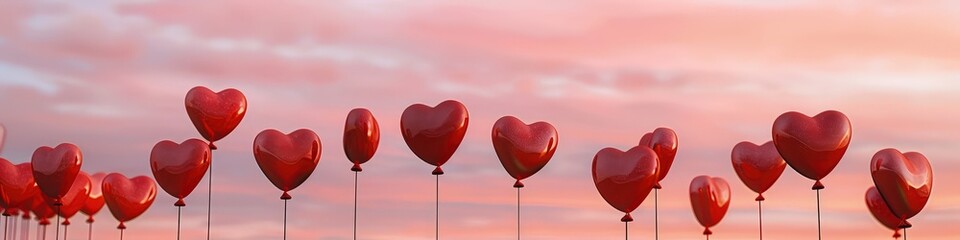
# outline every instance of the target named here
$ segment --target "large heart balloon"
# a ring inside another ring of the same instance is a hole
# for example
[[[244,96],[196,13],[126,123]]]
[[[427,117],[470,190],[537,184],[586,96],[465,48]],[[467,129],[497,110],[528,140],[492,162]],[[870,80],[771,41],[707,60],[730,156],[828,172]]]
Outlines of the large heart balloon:
[[[870,169],[876,188],[894,213],[902,220],[908,219],[919,213],[925,206],[931,195],[933,180],[933,170],[927,158],[922,154],[915,152],[902,153],[895,149],[888,148],[878,151],[871,160]]]
[[[663,180],[669,171],[675,158],[678,148],[678,138],[676,134],[672,129],[660,127],[651,132],[647,133],[642,136],[639,145],[649,147],[657,153],[660,165],[660,169],[658,182],[654,187],[656,190],[661,188],[659,181]]]
[[[31,163],[23,163],[14,165],[5,159],[0,158],[0,197],[0,207],[7,208],[15,208],[24,206],[31,198],[37,194],[37,188],[33,176]]]
[[[903,221],[891,212],[889,207],[875,187],[870,187],[865,194],[865,199],[866,205],[876,220],[889,229],[896,231],[900,229],[900,225]]]
[[[628,222],[633,220],[629,213],[636,209],[643,202],[658,180],[659,164],[656,153],[651,149],[645,146],[636,146],[625,152],[612,148],[604,148],[595,155],[592,165],[592,175],[596,188],[607,203],[625,214],[621,221]]]
[[[91,190],[86,201],[80,211],[88,216],[87,222],[92,224],[93,220],[93,216],[99,212],[104,205],[104,200],[103,195],[101,190],[103,178],[107,175],[101,171],[90,176],[91,184]]]
[[[415,104],[408,107],[402,113],[400,124],[403,137],[408,147],[421,159],[427,163],[436,166],[433,172],[434,176],[443,174],[441,166],[448,161],[459,146],[466,132],[469,120],[469,115],[464,105],[457,101],[447,100],[432,108],[422,104]]]
[[[157,193],[156,184],[150,177],[144,176],[140,176],[129,179],[121,173],[110,173],[103,179],[102,188],[105,203],[112,214],[120,223],[117,229],[126,229],[124,222],[130,221],[144,213],[150,207],[154,201]]]
[[[492,131],[492,140],[495,151],[503,167],[516,180],[514,187],[524,187],[520,181],[533,175],[543,168],[555,153],[558,143],[558,134],[556,130],[551,124],[544,122],[538,122],[528,125],[513,116],[506,116],[499,119],[494,125]]]
[[[350,111],[346,119],[345,123],[343,139],[343,145],[344,151],[347,157],[353,164],[351,170],[357,172],[362,171],[360,165],[370,160],[375,153],[378,147],[380,139],[380,129],[377,121],[369,110],[362,108],[358,108]]]
[[[773,143],[769,141],[759,146],[750,142],[743,141],[734,146],[731,155],[731,159],[733,167],[739,178],[743,181],[746,186],[758,194],[757,201],[763,201],[764,198],[762,194],[772,186],[782,174],[785,169],[786,165],[785,161],[781,158]]]
[[[313,131],[306,129],[300,129],[286,135],[276,130],[270,129],[263,131],[256,136],[253,146],[253,153],[258,165],[266,177],[278,188],[284,192],[280,198],[286,200],[292,197],[287,193],[302,184],[312,173],[319,162],[322,149],[320,139]]]
[[[233,131],[238,125],[245,115],[247,107],[247,102],[243,93],[235,89],[226,89],[216,93],[205,87],[198,86],[191,89],[187,94],[185,98],[185,107],[188,115],[194,125],[201,135],[210,142],[211,149],[217,149],[212,143],[221,139]]]
[[[773,141],[782,158],[794,169],[803,176],[816,181],[812,189],[822,189],[823,185],[820,181],[836,167],[846,151],[851,140],[852,130],[850,121],[843,113],[830,110],[818,114],[812,118],[797,112],[788,112],[781,115],[775,120],[772,130]]]
[[[185,206],[184,198],[188,196],[196,187],[203,178],[208,169],[211,159],[211,151],[207,144],[201,140],[195,139],[189,139],[180,144],[172,141],[166,140],[157,143],[151,152],[150,161],[151,169],[156,180],[161,187],[169,194],[178,199],[174,206]]]
[[[92,185],[89,177],[85,172],[80,172],[67,193],[61,198],[62,206],[55,206],[55,200],[46,196],[44,199],[48,205],[58,208],[59,215],[67,219],[67,220],[76,214],[84,205],[89,196]],[[69,221],[65,221],[65,225],[69,225]]]
[[[730,205],[731,193],[729,185],[724,179],[717,177],[713,177],[702,175],[692,179],[689,190],[691,205],[694,213],[699,223],[705,227],[704,235],[709,235],[713,233],[708,229],[719,223],[725,215]]]
[[[33,176],[42,193],[47,196],[55,200],[55,204],[59,204],[62,197],[67,193],[79,174],[82,163],[82,155],[80,149],[75,145],[68,143],[64,143],[52,148],[45,146],[36,149],[31,159]]]

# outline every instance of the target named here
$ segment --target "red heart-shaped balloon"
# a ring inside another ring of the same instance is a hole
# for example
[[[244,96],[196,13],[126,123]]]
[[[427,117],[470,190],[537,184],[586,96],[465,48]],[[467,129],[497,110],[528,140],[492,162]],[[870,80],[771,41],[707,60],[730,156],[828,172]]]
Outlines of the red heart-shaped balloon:
[[[172,196],[178,199],[174,206],[185,206],[183,199],[189,195],[196,187],[203,178],[208,169],[211,159],[211,151],[207,144],[201,140],[197,139],[189,139],[180,144],[172,141],[166,140],[157,143],[152,149],[150,159],[150,164],[154,177],[162,189]]]
[[[875,187],[871,187],[866,191],[865,198],[866,205],[876,220],[889,229],[896,231],[900,229],[901,219],[895,215],[891,211],[889,207]]]
[[[198,86],[191,89],[187,94],[185,98],[185,105],[187,113],[192,122],[201,135],[210,142],[210,149],[217,149],[212,143],[221,139],[233,131],[238,125],[245,115],[247,107],[247,102],[243,93],[235,89],[226,89],[216,93],[205,87]]]
[[[52,206],[50,205],[44,200],[45,196],[37,190],[35,195],[31,198],[30,202],[31,206],[31,211],[35,216],[36,220],[45,220],[50,218],[56,216],[56,213]]]
[[[657,153],[659,161],[660,170],[657,184],[653,187],[656,189],[661,189],[659,182],[663,180],[669,171],[672,165],[676,155],[678,147],[678,138],[676,134],[672,129],[660,127],[651,132],[645,133],[641,138],[639,145],[649,147]]]
[[[346,156],[353,164],[352,171],[358,172],[362,171],[360,165],[370,160],[375,153],[378,147],[380,139],[380,133],[379,126],[377,121],[369,110],[362,108],[358,108],[350,111],[346,119],[343,138],[343,146]]]
[[[872,177],[878,191],[885,200],[894,214],[902,220],[908,219],[916,215],[923,209],[930,197],[933,183],[933,170],[927,158],[922,154],[915,152],[902,153],[895,149],[888,148],[878,151],[872,158],[870,168]]]
[[[786,165],[785,161],[781,158],[774,145],[770,140],[762,145],[758,146],[750,142],[744,141],[734,146],[731,155],[731,160],[734,168],[739,178],[743,181],[746,186],[758,194],[757,201],[763,201],[764,198],[762,194],[772,186],[782,174],[785,169]]]
[[[48,205],[58,208],[59,215],[67,219],[64,225],[69,225],[68,219],[75,215],[83,206],[89,195],[89,193],[92,187],[90,179],[88,175],[81,171],[77,176],[76,180],[75,180],[67,193],[61,198],[62,206],[56,206],[53,198],[45,197],[44,199]]]
[[[719,223],[725,215],[729,207],[731,197],[731,193],[729,185],[724,179],[717,177],[713,177],[702,175],[694,178],[691,182],[689,191],[691,204],[694,214],[701,225],[705,227],[704,235],[709,235],[713,233],[708,229]]]
[[[469,115],[464,105],[457,101],[447,100],[432,108],[422,104],[415,104],[408,107],[402,113],[400,124],[403,137],[408,147],[421,159],[427,163],[436,166],[433,175],[443,175],[441,167],[450,158],[460,145],[465,135],[469,120]]]
[[[852,133],[852,128],[849,120],[843,113],[830,110],[818,114],[812,118],[797,112],[788,112],[781,115],[774,122],[772,131],[773,141],[782,158],[794,169],[803,176],[816,181],[812,189],[822,189],[823,185],[820,181],[835,168],[848,148]]]
[[[31,159],[33,176],[39,188],[43,194],[55,200],[56,204],[60,204],[61,198],[67,193],[79,174],[82,163],[82,154],[79,148],[75,145],[68,143],[64,143],[52,148],[45,146],[36,149]]]
[[[103,195],[101,190],[103,178],[107,175],[101,171],[90,176],[91,184],[91,190],[87,200],[81,210],[85,214],[89,216],[87,220],[88,224],[93,222],[93,216],[101,210],[104,205],[104,200]]]
[[[494,125],[492,131],[492,140],[495,151],[503,167],[516,180],[514,187],[524,187],[520,181],[533,175],[543,168],[555,153],[558,143],[558,134],[556,130],[551,124],[544,122],[538,122],[528,125],[513,116],[506,116],[499,119]]]
[[[17,208],[23,206],[35,195],[37,190],[32,171],[32,167],[30,163],[23,163],[14,165],[5,159],[0,158],[0,197],[0,207],[7,208]]]
[[[312,173],[319,162],[322,149],[320,139],[313,131],[306,129],[300,129],[286,135],[276,130],[268,129],[259,133],[254,140],[253,151],[257,163],[264,174],[277,188],[283,191],[282,199],[286,200],[291,198],[288,192],[302,184]]]
[[[593,179],[597,189],[606,202],[626,215],[620,221],[628,222],[633,220],[629,213],[638,207],[645,199],[656,183],[658,178],[659,164],[656,153],[647,146],[636,146],[624,152],[614,148],[604,148],[595,155],[592,166]]]
[[[140,176],[129,179],[121,173],[110,173],[103,179],[102,190],[106,205],[112,214],[120,223],[117,229],[126,229],[124,222],[130,221],[144,213],[150,207],[154,201],[157,193],[156,184],[150,177],[144,176]]]

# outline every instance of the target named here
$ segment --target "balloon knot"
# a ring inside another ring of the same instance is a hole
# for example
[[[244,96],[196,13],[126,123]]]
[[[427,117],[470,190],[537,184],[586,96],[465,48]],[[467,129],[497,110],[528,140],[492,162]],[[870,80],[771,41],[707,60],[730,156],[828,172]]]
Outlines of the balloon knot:
[[[63,204],[61,198],[56,198],[54,201],[53,205],[56,206],[62,206]]]
[[[908,222],[907,221],[906,219],[902,219],[898,227],[899,228],[904,229],[911,228],[912,226],[912,224]]]
[[[289,192],[285,191],[284,191],[280,198],[282,200],[288,200],[292,199],[292,196],[287,193]]]
[[[64,219],[64,222],[63,220],[62,225],[67,226],[68,226],[72,223],[68,220],[70,219]]]
[[[900,238],[901,237],[903,236],[901,235],[899,230],[896,230],[893,235],[892,237],[896,239]]]
[[[358,172],[362,172],[362,169],[360,165],[361,164],[355,163],[354,164],[351,168],[351,171]]]
[[[93,216],[88,216],[88,220],[87,218],[86,223],[94,223],[94,219]]]
[[[630,214],[631,213],[627,213],[621,218],[621,222],[630,222],[634,221],[634,220]]]
[[[755,201],[764,201],[765,199],[762,194],[758,194],[758,197],[755,198]]]
[[[179,207],[187,206],[186,205],[184,201],[183,198],[179,198],[177,202],[174,205],[174,206]]]
[[[440,166],[438,166],[432,171],[432,175],[443,175],[444,173]]]
[[[217,150],[218,148],[212,141],[208,143],[208,145],[211,151],[212,150]]]
[[[703,230],[703,235],[712,235],[713,233],[709,228],[705,228],[704,232]]]
[[[523,188],[524,186],[524,185],[520,180],[516,180],[515,184],[512,186],[515,188]]]
[[[825,187],[818,179],[813,186],[812,189],[813,190],[820,190],[825,188]]]
[[[39,222],[40,225],[44,225],[45,226],[50,224],[50,221],[48,219],[44,219]]]
[[[659,182],[658,182],[654,184],[653,188],[656,189],[662,189],[662,187]]]
[[[117,229],[123,230],[127,228],[123,222],[120,222],[118,226],[117,225]]]

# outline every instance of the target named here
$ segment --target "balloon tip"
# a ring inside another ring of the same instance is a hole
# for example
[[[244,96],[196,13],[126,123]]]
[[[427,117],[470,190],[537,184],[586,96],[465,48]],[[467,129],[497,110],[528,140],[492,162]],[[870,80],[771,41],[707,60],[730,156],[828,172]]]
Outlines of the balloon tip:
[[[362,172],[362,169],[360,165],[361,164],[355,163],[354,164],[351,168],[351,171],[358,172]]]
[[[758,197],[755,198],[755,201],[764,201],[765,199],[762,194],[759,194]]]
[[[703,230],[703,235],[707,235],[708,236],[713,234],[713,233],[709,228],[705,228],[704,232]]]
[[[179,198],[177,202],[173,206],[180,207],[186,206],[186,205],[183,199],[181,198]]]
[[[288,200],[292,199],[292,196],[287,193],[289,192],[284,191],[280,198],[282,200]]]
[[[913,225],[905,220],[902,220],[898,228],[903,229],[911,228],[912,226]]]
[[[634,220],[630,214],[631,213],[627,213],[621,218],[621,222],[630,222],[634,221]]]
[[[72,223],[68,220],[70,219],[64,219],[64,220],[61,224],[61,225],[68,226]]]
[[[660,182],[658,182],[654,184],[653,188],[656,189],[662,189],[662,186],[658,183]]]
[[[513,186],[515,188],[523,188],[524,186],[524,184],[519,180],[517,180]]]
[[[813,186],[812,189],[813,190],[820,190],[825,188],[825,187],[818,179]]]
[[[444,173],[444,172],[441,167],[437,166],[432,172],[431,174],[434,175],[443,175]]]
[[[212,150],[217,150],[218,148],[212,141],[208,143],[208,145],[211,151]]]
[[[117,229],[123,230],[127,228],[123,222],[120,222],[118,226],[117,225]]]
[[[94,219],[93,216],[88,216],[88,220],[87,218],[86,223],[94,223]]]
[[[901,237],[902,237],[898,229],[893,235],[893,238],[898,239]]]

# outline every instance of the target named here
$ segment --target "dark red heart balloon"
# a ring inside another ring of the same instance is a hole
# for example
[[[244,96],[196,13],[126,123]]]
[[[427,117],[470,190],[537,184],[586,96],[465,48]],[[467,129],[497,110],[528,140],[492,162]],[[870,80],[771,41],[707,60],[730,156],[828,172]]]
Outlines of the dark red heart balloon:
[[[44,200],[45,196],[41,193],[40,193],[38,189],[36,194],[32,197],[30,201],[31,207],[31,211],[35,215],[36,219],[41,220],[45,220],[50,218],[56,216],[56,213],[52,206],[50,205]]]
[[[0,197],[0,207],[7,208],[16,208],[24,206],[36,193],[37,189],[32,172],[32,167],[30,163],[23,163],[14,165],[5,159],[0,158]]]
[[[64,143],[52,148],[44,146],[36,149],[32,157],[32,170],[34,178],[39,188],[44,195],[53,199],[58,205],[62,197],[66,195],[73,183],[77,179],[82,163],[82,154],[79,148],[75,145],[68,143]]]
[[[705,227],[704,235],[709,235],[713,233],[708,229],[719,223],[725,215],[730,205],[731,193],[729,185],[724,179],[717,177],[713,177],[702,175],[692,179],[689,191],[691,204],[694,214],[701,225]]]
[[[93,220],[93,216],[99,212],[104,205],[104,200],[103,195],[101,190],[103,179],[107,174],[100,172],[94,174],[90,176],[91,184],[91,190],[86,201],[80,211],[88,216],[87,222],[92,224]]]
[[[604,200],[616,209],[626,214],[620,221],[628,222],[633,220],[629,213],[638,207],[645,199],[656,183],[658,178],[659,164],[656,153],[651,149],[645,146],[636,146],[625,152],[612,148],[604,148],[595,155],[592,166],[592,176],[597,189]]]
[[[313,131],[306,129],[300,129],[286,135],[276,130],[269,129],[263,131],[256,136],[253,146],[254,157],[265,176],[279,189],[283,191],[281,198],[285,200],[292,197],[287,193],[302,184],[312,173],[319,162],[322,149],[320,139]]]
[[[212,143],[223,138],[234,130],[243,118],[246,112],[247,106],[247,102],[243,93],[235,89],[226,89],[220,92],[216,93],[205,87],[198,86],[191,89],[187,94],[185,98],[185,105],[187,113],[194,125],[201,135],[210,142],[210,149],[217,149]]]
[[[162,189],[172,196],[178,199],[174,206],[185,206],[183,199],[189,195],[196,187],[203,178],[209,167],[211,159],[211,151],[207,144],[201,140],[197,139],[189,139],[180,144],[172,141],[166,140],[157,143],[151,152],[150,160],[150,164],[154,177]]]
[[[358,108],[350,111],[346,119],[343,138],[343,146],[346,156],[353,164],[351,170],[357,172],[362,171],[360,165],[370,160],[375,153],[378,147],[380,139],[380,129],[377,121],[369,110],[362,108]]]
[[[772,131],[773,141],[782,158],[794,169],[803,176],[816,181],[812,189],[822,189],[823,185],[820,181],[835,168],[848,148],[852,133],[852,129],[849,119],[841,112],[830,110],[818,114],[812,118],[797,112],[788,112],[781,115],[775,120]]]
[[[76,214],[83,206],[88,198],[92,185],[89,177],[86,173],[80,172],[67,193],[62,198],[62,206],[56,206],[53,198],[45,197],[44,199],[48,205],[53,206],[59,213],[59,215],[67,219],[67,220]],[[69,225],[69,221],[65,221],[65,225]]]
[[[758,194],[757,201],[763,201],[764,198],[762,194],[774,184],[782,174],[785,169],[786,165],[785,161],[781,158],[773,143],[768,141],[762,145],[758,146],[750,142],[743,141],[734,146],[731,155],[731,159],[734,169],[738,176],[746,186]]]
[[[495,151],[503,167],[516,180],[514,187],[524,187],[520,181],[533,175],[542,169],[554,155],[558,144],[558,134],[556,130],[551,124],[544,122],[538,122],[528,125],[513,116],[506,116],[499,119],[494,125],[492,131],[492,140]]]
[[[659,177],[657,183],[654,187],[656,190],[661,188],[659,181],[663,180],[669,171],[675,158],[678,148],[678,138],[676,134],[672,129],[660,127],[651,132],[647,133],[642,136],[639,145],[649,147],[657,153],[660,165]]]
[[[421,159],[427,163],[436,166],[433,175],[443,175],[441,166],[448,161],[459,146],[466,132],[469,120],[469,115],[464,105],[457,101],[447,100],[432,108],[422,104],[414,104],[405,109],[402,114],[400,124],[403,137],[408,147]]]
[[[871,187],[866,191],[865,198],[866,205],[876,220],[886,227],[891,230],[897,231],[900,229],[901,219],[895,215],[891,211],[889,207],[875,187]]]
[[[870,168],[872,177],[878,191],[885,200],[894,214],[904,220],[911,218],[922,210],[931,196],[933,181],[933,170],[927,158],[922,154],[915,152],[902,153],[895,149],[888,148],[878,151],[871,160]]]
[[[131,221],[145,212],[152,204],[156,197],[157,191],[156,183],[150,177],[144,176],[140,176],[128,179],[127,177],[119,173],[110,173],[103,179],[102,188],[105,203],[112,214],[120,223],[117,229],[126,229],[124,222]]]

